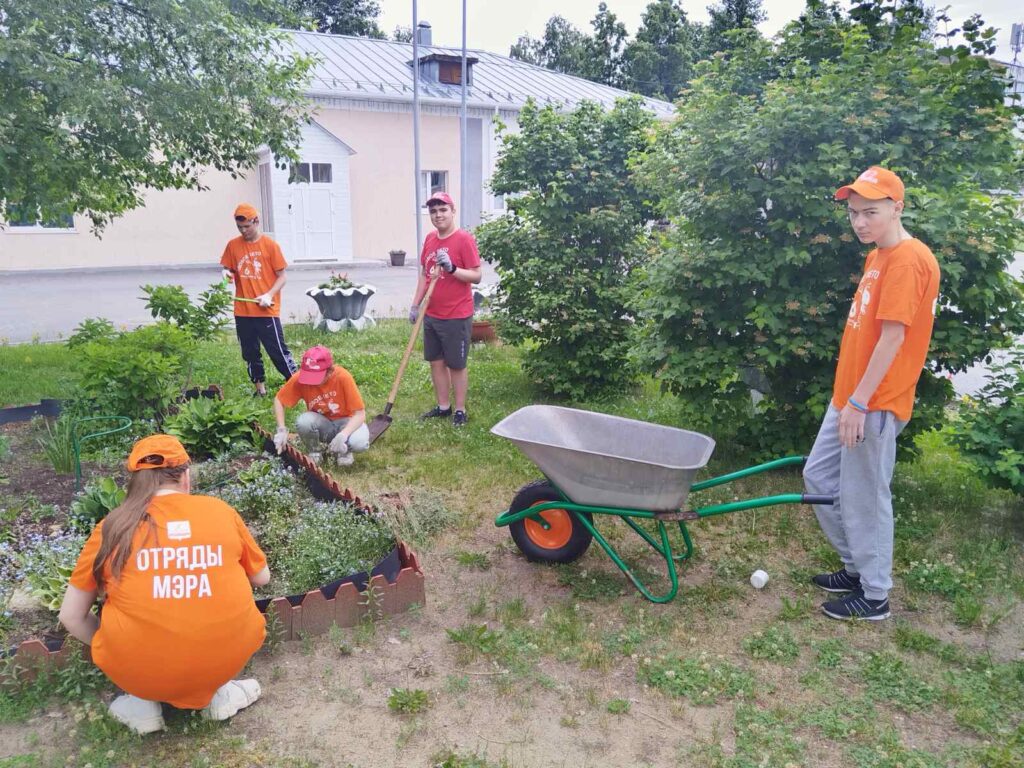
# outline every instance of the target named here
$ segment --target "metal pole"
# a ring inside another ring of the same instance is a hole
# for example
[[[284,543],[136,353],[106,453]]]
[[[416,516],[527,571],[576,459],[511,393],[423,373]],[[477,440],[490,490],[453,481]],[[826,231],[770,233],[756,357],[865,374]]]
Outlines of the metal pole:
[[[419,33],[417,0],[412,0],[413,26],[413,123],[414,145],[414,165],[415,179],[414,183],[415,199],[414,207],[416,230],[416,242],[414,254],[417,265],[423,241],[421,216],[420,209],[423,201],[420,188],[421,178],[420,134],[419,91],[419,52],[418,39]]]
[[[462,40],[461,83],[460,139],[460,184],[459,215],[460,227],[464,228],[466,221],[467,181],[468,177],[467,168],[467,75],[468,71],[467,62],[467,0],[462,0]]]

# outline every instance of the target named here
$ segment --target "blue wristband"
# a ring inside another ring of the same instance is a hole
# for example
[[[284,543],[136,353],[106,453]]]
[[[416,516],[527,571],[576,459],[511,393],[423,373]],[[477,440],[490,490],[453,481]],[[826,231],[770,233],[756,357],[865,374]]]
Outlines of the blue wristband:
[[[866,407],[851,397],[848,397],[848,404],[857,410],[865,414],[869,411]]]

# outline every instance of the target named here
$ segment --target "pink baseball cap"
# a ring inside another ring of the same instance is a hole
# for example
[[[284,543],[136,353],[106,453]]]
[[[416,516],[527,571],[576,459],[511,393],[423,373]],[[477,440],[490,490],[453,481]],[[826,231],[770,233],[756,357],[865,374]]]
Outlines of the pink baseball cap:
[[[447,192],[436,192],[426,201],[426,205],[429,206],[433,203],[445,204],[454,207],[454,202],[452,197]]]
[[[333,358],[330,350],[323,346],[314,346],[303,353],[298,379],[298,383],[306,385],[321,385],[326,378],[328,370],[333,364]]]

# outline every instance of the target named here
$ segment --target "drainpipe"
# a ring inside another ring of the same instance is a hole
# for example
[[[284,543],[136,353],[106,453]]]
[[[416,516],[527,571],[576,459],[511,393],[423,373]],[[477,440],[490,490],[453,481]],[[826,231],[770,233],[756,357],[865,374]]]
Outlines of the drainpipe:
[[[417,265],[423,241],[420,207],[422,203],[420,186],[421,180],[420,135],[419,93],[419,52],[418,39],[419,33],[417,0],[412,0],[413,26],[413,127],[414,141],[414,168],[415,178],[414,182],[415,200],[414,206],[416,229],[416,243],[414,251]]]
[[[468,179],[467,166],[467,73],[467,0],[462,0],[462,50],[461,73],[461,101],[460,124],[460,198],[459,203],[460,219],[460,227],[465,227]]]

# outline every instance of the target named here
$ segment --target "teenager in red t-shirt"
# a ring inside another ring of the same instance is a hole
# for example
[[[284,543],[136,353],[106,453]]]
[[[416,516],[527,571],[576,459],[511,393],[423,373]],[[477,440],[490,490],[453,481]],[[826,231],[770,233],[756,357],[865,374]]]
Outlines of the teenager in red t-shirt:
[[[420,271],[409,315],[410,322],[415,324],[419,311],[419,306],[432,279],[438,280],[424,317],[424,357],[430,364],[437,405],[424,414],[422,418],[452,417],[453,426],[460,427],[467,423],[466,400],[468,388],[467,360],[471,334],[474,305],[471,285],[479,283],[482,275],[476,241],[472,234],[458,228],[455,222],[455,206],[450,194],[440,192],[432,195],[426,204],[436,231],[426,236],[420,258]]]
[[[264,366],[260,346],[264,348],[278,372],[287,380],[296,370],[295,362],[286,344],[280,319],[281,301],[281,290],[285,284],[287,263],[277,242],[259,232],[259,212],[250,204],[240,204],[235,211],[234,218],[240,236],[229,241],[222,255],[220,262],[228,278],[234,282],[236,299],[234,306],[236,332],[249,376],[255,387],[255,394],[261,396],[267,395]]]

